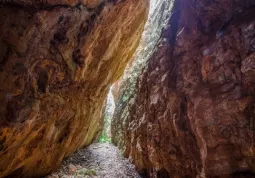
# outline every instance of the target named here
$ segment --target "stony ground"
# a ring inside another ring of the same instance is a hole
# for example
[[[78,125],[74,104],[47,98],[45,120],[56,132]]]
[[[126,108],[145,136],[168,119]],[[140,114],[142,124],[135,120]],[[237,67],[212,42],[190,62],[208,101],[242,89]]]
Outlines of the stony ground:
[[[75,153],[63,162],[62,166],[57,171],[46,177],[47,178],[88,178],[140,178],[133,165],[126,159],[121,156],[120,152],[114,145],[106,143],[96,143],[85,149],[80,150]]]

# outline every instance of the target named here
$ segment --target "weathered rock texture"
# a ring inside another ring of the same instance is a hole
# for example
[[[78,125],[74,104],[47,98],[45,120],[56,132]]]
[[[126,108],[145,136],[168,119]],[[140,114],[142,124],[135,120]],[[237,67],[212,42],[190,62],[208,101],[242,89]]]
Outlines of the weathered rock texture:
[[[130,114],[129,111],[129,105],[134,99],[136,95],[135,90],[136,83],[137,79],[141,74],[144,69],[147,65],[149,57],[152,55],[158,42],[160,41],[160,37],[163,29],[166,25],[168,21],[172,7],[173,3],[169,0],[160,0],[162,1],[154,0],[150,0],[150,10],[148,20],[145,26],[140,43],[134,55],[128,64],[122,77],[118,81],[114,83],[113,88],[113,94],[115,99],[116,107],[114,116],[112,120],[112,127],[115,127],[112,130],[114,136],[113,139],[116,144],[121,150],[125,150],[126,145],[124,136],[126,135],[122,134],[123,130],[123,126]]]
[[[101,110],[110,84],[117,80],[122,74],[126,64],[137,47],[147,17],[148,5],[148,0],[124,0],[120,1],[92,0],[14,0],[10,1],[0,1],[0,114],[0,177],[6,176],[15,177],[37,177],[42,176],[56,169],[64,157],[76,150],[91,143],[98,130],[101,119]]]
[[[175,0],[173,10],[167,28],[162,34],[162,40],[153,56],[149,60],[148,68],[137,81],[135,101],[130,101],[129,113],[124,123],[122,113],[114,113],[121,116],[112,128],[122,129],[112,133],[119,133],[118,137],[124,138],[124,154],[133,160],[139,171],[150,177],[255,177],[255,143],[254,139],[255,123],[255,2],[251,0],[222,0],[218,1],[196,0],[192,1],[182,0]],[[115,144],[119,143],[118,139],[114,139]]]

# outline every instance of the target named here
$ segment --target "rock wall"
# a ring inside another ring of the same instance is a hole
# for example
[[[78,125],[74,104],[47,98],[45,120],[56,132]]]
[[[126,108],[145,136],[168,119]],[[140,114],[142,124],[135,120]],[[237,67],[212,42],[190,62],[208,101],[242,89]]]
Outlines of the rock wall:
[[[114,122],[113,133],[118,133],[124,140],[124,155],[130,158],[137,167],[137,169],[147,177],[174,177],[178,178],[189,177],[218,177],[255,177],[255,143],[254,139],[255,125],[255,2],[251,0],[224,0],[218,1],[196,0],[192,1],[182,0],[176,0],[167,27],[161,35],[161,41],[150,60],[147,68],[137,81],[134,100],[129,101],[128,115],[123,114],[123,111],[116,110],[115,114],[120,116],[119,122]],[[115,144],[122,146],[116,138]]]
[[[108,0],[16,0],[0,2],[0,115],[0,177],[40,177],[56,169],[62,159],[78,149],[91,143],[99,130],[102,122],[101,111],[110,85],[121,76],[128,61],[136,49],[147,18],[148,8],[148,0],[124,0],[120,1]]]
[[[147,65],[149,57],[152,55],[154,50],[160,39],[160,36],[164,27],[165,27],[168,21],[173,4],[171,0],[160,0],[162,1],[154,0],[150,0],[150,8],[149,13],[148,20],[145,26],[140,43],[135,53],[132,58],[129,62],[122,77],[118,81],[114,83],[113,88],[113,94],[115,98],[116,107],[114,115],[112,121],[112,127],[115,127],[112,130],[114,136],[112,139],[115,144],[124,152],[127,144],[125,142],[125,136],[122,132],[123,128],[126,123],[127,117],[130,115],[129,110],[129,105],[134,99],[136,95],[135,90],[136,83],[137,79],[141,74],[144,69]]]

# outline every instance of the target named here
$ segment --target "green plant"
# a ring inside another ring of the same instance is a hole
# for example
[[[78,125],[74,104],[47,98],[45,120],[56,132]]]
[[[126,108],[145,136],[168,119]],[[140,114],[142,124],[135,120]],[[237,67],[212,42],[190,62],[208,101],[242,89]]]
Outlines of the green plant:
[[[105,134],[105,130],[103,130],[103,131],[99,138],[98,142],[101,143],[111,143],[111,138],[109,137]]]

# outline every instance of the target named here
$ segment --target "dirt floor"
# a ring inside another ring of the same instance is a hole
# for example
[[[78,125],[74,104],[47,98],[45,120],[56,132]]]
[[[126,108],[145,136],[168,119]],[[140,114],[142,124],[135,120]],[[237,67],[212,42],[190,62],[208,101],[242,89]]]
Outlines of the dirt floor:
[[[87,148],[78,151],[65,160],[61,166],[57,171],[46,177],[47,178],[106,178],[140,178],[133,165],[126,159],[121,156],[120,152],[114,145],[106,143],[97,143],[93,144]]]

